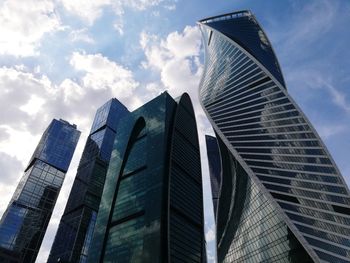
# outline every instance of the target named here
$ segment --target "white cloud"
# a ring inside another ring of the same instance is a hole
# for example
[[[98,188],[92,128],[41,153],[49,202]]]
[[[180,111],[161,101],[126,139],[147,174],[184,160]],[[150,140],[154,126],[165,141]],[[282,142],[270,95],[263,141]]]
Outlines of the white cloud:
[[[20,160],[13,156],[11,156],[3,152],[0,152],[0,165],[2,172],[3,181],[2,182],[6,183],[10,183],[15,180],[17,179],[18,173],[22,169],[24,168]]]
[[[83,2],[79,0],[61,0],[61,2],[67,11],[79,17],[90,25],[99,17],[102,15],[103,8],[107,6],[112,4],[112,0],[87,0]]]
[[[4,67],[0,68],[0,86],[2,87],[0,90],[0,109],[2,113],[0,116],[0,123],[4,124],[13,125],[14,128],[19,129],[25,129],[29,126],[25,124],[32,121],[35,117],[35,111],[33,107],[37,107],[32,105],[28,104],[33,96],[38,100],[42,99],[44,94],[51,92],[47,89],[51,84],[46,77],[37,78],[32,74],[19,69]],[[31,113],[23,111],[23,107],[29,110]]]
[[[170,93],[174,94],[181,92],[188,92],[193,96],[197,97],[199,80],[201,76],[201,70],[197,69],[193,74],[191,68],[192,61],[188,59],[174,59],[167,62],[164,66],[161,72],[161,79],[165,86],[169,91]]]
[[[346,99],[346,95],[337,89],[331,84],[329,83],[325,83],[325,86],[330,94],[333,102],[339,107],[346,111],[348,113],[350,113],[350,105],[347,101]]]
[[[42,98],[35,95],[32,95],[29,101],[24,105],[19,108],[21,110],[29,114],[30,115],[34,115],[38,113],[42,106],[45,102],[46,101]]]
[[[87,0],[83,2],[79,0],[60,0],[64,8],[72,14],[77,16],[88,24],[91,25],[102,15],[105,8],[112,9],[117,16],[121,17],[124,13],[124,8],[130,8],[141,11],[151,7],[159,5],[164,0]],[[121,27],[117,27],[118,31]]]
[[[69,35],[72,42],[84,42],[92,44],[96,42],[94,40],[88,33],[88,32],[87,28],[81,28],[83,29],[73,30],[71,31]]]
[[[140,44],[146,55],[147,61],[144,65],[147,67],[152,67],[156,69],[161,70],[167,62],[169,62],[175,59],[188,59],[198,57],[200,53],[200,48],[201,42],[200,33],[198,27],[186,26],[184,30],[180,33],[176,31],[169,34],[166,39],[159,39],[159,37],[155,35],[148,34],[143,31],[140,36]]]
[[[197,26],[186,26],[182,33],[174,32],[168,35],[167,40],[161,44],[166,48],[172,53],[174,57],[182,58],[184,57],[199,56],[201,41],[201,37],[200,32]]]
[[[152,83],[148,83],[145,88],[146,89],[148,94],[153,98],[159,95],[160,94],[163,89],[164,91],[164,86],[157,82],[150,82]]]
[[[317,126],[317,130],[319,134],[323,140],[326,140],[333,136],[337,135],[341,133],[346,132],[348,131],[348,127],[345,125],[335,125],[330,124],[326,126],[324,125],[315,125]]]
[[[44,35],[54,31],[60,29],[60,20],[55,11],[54,2],[49,0],[28,0],[24,1],[18,0],[5,0],[0,5],[0,54],[7,54],[17,56],[32,56],[38,54],[38,47],[40,46],[40,42]]]
[[[60,89],[62,89],[64,102],[67,104],[70,104],[77,103],[83,98],[86,93],[86,91],[79,85],[75,82],[70,79],[65,79],[60,85]]]
[[[198,86],[202,70],[202,66],[199,61],[201,42],[200,32],[197,26],[186,26],[182,32],[171,32],[164,40],[155,35],[148,34],[145,32],[140,33],[140,45],[144,52],[146,57],[146,61],[143,61],[141,65],[145,68],[151,69],[160,74],[161,81],[160,90],[167,89],[171,95],[175,97],[180,95],[184,92],[190,93],[197,114],[203,114],[199,105],[198,96]]]
[[[215,240],[215,225],[213,224],[207,231],[205,235],[207,243],[211,242]]]
[[[167,62],[169,60],[172,58],[172,55],[168,49],[161,44],[161,41],[158,36],[149,34],[143,31],[140,35],[140,45],[142,49],[143,49],[147,59],[147,61],[142,62],[142,66],[147,69],[148,68],[152,68],[159,71]]]
[[[120,35],[122,36],[124,33],[124,24],[122,19],[118,19],[114,22],[113,26],[114,28],[119,34]]]
[[[164,8],[172,11],[176,9],[176,5],[174,4],[171,4],[163,6],[166,7]]]
[[[319,90],[323,90],[329,94],[331,100],[335,105],[343,110],[348,114],[350,113],[350,102],[348,102],[346,94],[341,91],[333,85],[333,80],[330,74],[326,72],[326,73],[319,71],[307,68],[298,68],[300,69],[295,69],[288,74],[288,81],[297,83],[301,87],[306,87],[310,89]],[[312,92],[307,94],[312,95]]]
[[[160,3],[164,1],[165,0],[124,0],[122,1],[121,1],[125,6],[134,8],[135,9],[141,10],[145,10],[145,9],[150,7],[159,5]]]
[[[70,63],[75,69],[80,70],[86,72],[85,76],[81,79],[84,86],[96,90],[100,90],[111,89],[113,96],[117,96],[119,98],[126,98],[132,95],[134,90],[139,84],[133,79],[133,75],[131,71],[120,65],[99,54],[86,54],[82,53],[74,52],[71,58]]]

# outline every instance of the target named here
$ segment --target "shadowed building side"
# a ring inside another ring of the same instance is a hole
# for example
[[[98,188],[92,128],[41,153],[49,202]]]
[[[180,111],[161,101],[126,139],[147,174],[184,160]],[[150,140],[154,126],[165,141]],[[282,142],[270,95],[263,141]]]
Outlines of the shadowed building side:
[[[193,109],[188,94],[183,94],[177,102],[166,93],[159,96],[125,117],[118,128],[118,132],[113,150],[93,237],[92,247],[87,260],[92,263],[114,261],[126,263],[131,262],[153,263],[162,262],[202,262],[204,250],[204,232],[202,182],[198,140],[196,124]]]
[[[53,243],[49,256],[48,263],[86,262],[87,255],[89,250],[96,219],[109,162],[118,124],[121,118],[125,116],[129,112],[124,105],[114,98],[108,101],[97,110],[88,139],[85,146],[78,168],[75,180],[72,188]]]
[[[216,219],[217,207],[219,195],[219,193],[221,185],[221,161],[218,143],[215,137],[209,135],[205,135],[206,144],[208,161],[209,167],[209,173],[211,186],[213,207],[215,219]]]

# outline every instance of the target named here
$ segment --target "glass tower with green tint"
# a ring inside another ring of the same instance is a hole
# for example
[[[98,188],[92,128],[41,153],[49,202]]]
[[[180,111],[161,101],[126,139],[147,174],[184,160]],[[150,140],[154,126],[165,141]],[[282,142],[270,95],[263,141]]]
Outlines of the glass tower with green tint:
[[[71,191],[54,240],[49,256],[48,263],[54,263],[58,262],[63,263],[73,263],[77,262],[82,263],[86,262],[98,210],[111,154],[118,124],[121,118],[129,113],[126,107],[121,103],[117,99],[113,98],[100,107],[97,111],[81,158],[75,180]]]
[[[200,100],[203,108],[216,133],[220,151],[222,172],[217,208],[217,240],[218,262],[336,262],[341,263],[350,262],[350,195],[348,187],[324,144],[307,118],[289,94],[278,62],[270,42],[251,11],[241,11],[200,20],[199,25],[202,32],[205,54],[205,64],[200,85]]]
[[[0,221],[0,263],[34,263],[41,245],[59,193],[78,141],[80,134],[76,127],[63,120],[58,120],[54,119],[45,131],[25,171],[5,212]]]
[[[189,96],[185,94],[175,100],[166,92],[137,109],[121,120],[117,133],[104,188],[91,247],[88,257],[90,263],[105,262],[138,263],[195,262],[203,262],[205,253],[202,186],[199,146],[195,117]]]

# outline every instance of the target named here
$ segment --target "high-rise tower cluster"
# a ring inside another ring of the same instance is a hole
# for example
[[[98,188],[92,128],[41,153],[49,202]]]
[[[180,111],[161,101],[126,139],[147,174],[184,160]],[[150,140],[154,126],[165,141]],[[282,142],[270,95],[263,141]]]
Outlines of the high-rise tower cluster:
[[[205,53],[205,63],[199,87],[200,102],[215,132],[215,136],[205,136],[216,228],[217,262],[293,262],[297,263],[320,262],[350,262],[350,195],[348,187],[318,134],[301,110],[288,93],[281,69],[269,40],[251,11],[241,11],[208,18],[199,21]],[[175,99],[165,92],[132,112],[116,99],[111,99],[97,110],[78,168],[77,173],[48,258],[48,263],[98,263],[107,262],[130,263],[207,263],[206,252],[200,148],[194,110],[189,95],[185,93]],[[30,263],[35,261],[56,201],[80,134],[76,127],[63,120],[53,120],[43,135],[0,222],[0,263]]]
[[[80,161],[76,176],[49,255],[48,262],[72,263],[79,262],[183,262],[204,263],[206,259],[203,206],[202,180],[198,138],[195,117],[191,101],[188,95],[184,94],[175,100],[166,92],[131,113],[116,99],[112,99],[98,109]],[[60,120],[58,128],[55,119],[44,134],[8,209],[3,217],[0,227],[0,262],[34,262],[38,252],[58,194],[79,136],[74,126]],[[51,181],[49,185],[36,178],[38,176]],[[23,209],[30,205],[28,211]],[[19,199],[19,192],[23,192]]]

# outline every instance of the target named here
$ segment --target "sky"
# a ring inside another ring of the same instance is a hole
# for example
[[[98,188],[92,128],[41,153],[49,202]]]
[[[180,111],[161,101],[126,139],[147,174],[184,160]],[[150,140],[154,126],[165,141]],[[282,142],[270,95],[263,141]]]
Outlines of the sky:
[[[37,259],[38,263],[46,261],[76,173],[77,167],[96,109],[112,97],[117,98],[132,111],[166,90],[175,98],[185,92],[190,94],[195,108],[200,140],[204,188],[206,235],[208,250],[208,262],[215,263],[215,234],[204,134],[213,132],[198,102],[198,84],[201,76],[204,59],[200,30],[195,22],[203,18],[244,9],[249,9],[254,13],[270,39],[280,63],[289,92],[313,124],[328,148],[348,184],[350,183],[350,163],[348,159],[350,146],[350,73],[350,36],[349,32],[350,18],[350,1],[346,0],[230,0],[30,0],[0,0],[0,170],[0,217],[5,210],[29,160],[43,132],[53,118],[62,118],[77,125],[82,134],[73,158]]]

